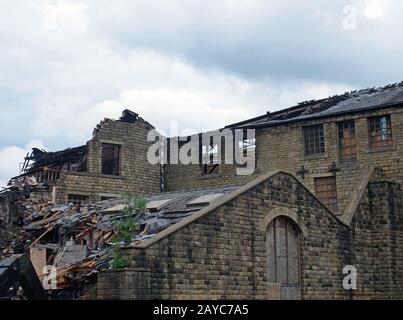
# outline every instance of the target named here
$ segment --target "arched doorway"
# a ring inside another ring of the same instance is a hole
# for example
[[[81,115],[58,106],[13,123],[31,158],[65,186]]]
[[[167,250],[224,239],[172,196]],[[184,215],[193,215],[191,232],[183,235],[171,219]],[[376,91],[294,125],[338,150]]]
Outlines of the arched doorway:
[[[275,291],[275,295],[271,294],[272,297],[285,300],[292,299],[301,299],[300,272],[300,232],[298,227],[289,217],[279,216],[271,220],[267,227],[266,234],[267,268],[267,279],[270,285],[269,290]]]

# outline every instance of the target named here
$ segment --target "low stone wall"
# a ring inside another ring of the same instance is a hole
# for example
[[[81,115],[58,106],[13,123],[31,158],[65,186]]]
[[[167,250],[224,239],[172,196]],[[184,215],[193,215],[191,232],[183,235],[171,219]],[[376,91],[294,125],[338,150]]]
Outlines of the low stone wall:
[[[132,269],[110,270],[103,271],[99,273],[97,281],[97,299],[120,300],[135,300],[150,299],[150,270],[143,268],[136,268]]]

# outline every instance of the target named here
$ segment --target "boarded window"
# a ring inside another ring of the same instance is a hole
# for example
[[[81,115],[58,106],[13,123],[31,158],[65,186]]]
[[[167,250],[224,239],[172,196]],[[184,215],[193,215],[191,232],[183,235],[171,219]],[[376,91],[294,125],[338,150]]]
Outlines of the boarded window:
[[[356,156],[356,143],[355,130],[355,126],[354,119],[350,121],[346,121],[338,123],[338,133],[339,143],[340,161],[343,162],[356,161],[357,157]]]
[[[331,177],[327,177],[315,178],[314,180],[316,197],[331,211],[335,211],[337,207],[337,199],[336,178],[332,176]]]
[[[386,115],[387,116],[373,117],[368,119],[369,125],[369,133],[370,147],[380,147],[385,146],[392,145],[393,142],[392,137],[392,132],[390,116]]]
[[[300,285],[300,273],[299,250],[299,233],[295,225],[286,218],[284,217],[278,217],[269,224],[266,235],[267,263],[268,261],[268,283],[278,283],[284,285]]]
[[[324,137],[323,124],[318,124],[320,125],[316,125],[308,126],[303,128],[304,136],[305,155],[308,156],[321,154],[325,152]]]
[[[103,174],[112,175],[119,175],[120,173],[120,145],[104,143],[102,145],[102,172]]]
[[[89,201],[89,196],[87,195],[72,194],[68,194],[68,202],[76,205],[77,204],[84,203],[88,203]]]

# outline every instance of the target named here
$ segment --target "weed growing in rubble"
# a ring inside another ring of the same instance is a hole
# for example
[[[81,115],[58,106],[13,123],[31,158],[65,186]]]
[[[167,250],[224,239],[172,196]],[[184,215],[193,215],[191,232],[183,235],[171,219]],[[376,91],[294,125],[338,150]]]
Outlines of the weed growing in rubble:
[[[127,196],[127,204],[123,210],[123,217],[114,223],[115,231],[115,235],[112,242],[113,248],[113,259],[111,264],[112,268],[117,269],[124,268],[128,266],[128,262],[124,256],[122,248],[122,245],[128,245],[132,242],[133,234],[137,231],[139,226],[136,220],[136,216],[145,209],[146,205],[146,201],[143,197]]]

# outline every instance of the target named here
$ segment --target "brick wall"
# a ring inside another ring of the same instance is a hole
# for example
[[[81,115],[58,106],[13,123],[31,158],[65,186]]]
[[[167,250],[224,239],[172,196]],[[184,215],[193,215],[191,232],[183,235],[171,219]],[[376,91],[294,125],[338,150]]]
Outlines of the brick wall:
[[[146,122],[139,118],[135,123],[130,123],[119,121],[109,120],[103,121],[101,125],[95,130],[93,138],[88,143],[88,172],[63,172],[61,178],[57,184],[57,202],[66,202],[69,194],[73,194],[88,195],[91,202],[100,200],[102,196],[118,196],[124,193],[128,193],[141,195],[160,191],[160,166],[147,163],[147,151],[152,142],[147,142],[147,137],[148,131],[153,128]],[[119,176],[115,176],[102,174],[102,160],[101,147],[102,143],[111,143],[121,145],[121,161],[120,165],[121,171]]]

